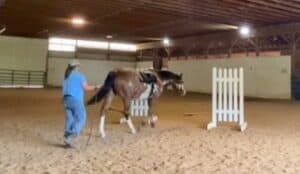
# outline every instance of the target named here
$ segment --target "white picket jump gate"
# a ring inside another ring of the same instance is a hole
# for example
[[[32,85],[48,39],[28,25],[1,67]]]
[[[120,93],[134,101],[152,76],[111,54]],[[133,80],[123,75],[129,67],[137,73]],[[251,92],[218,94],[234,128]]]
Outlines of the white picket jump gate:
[[[149,116],[149,112],[148,97],[144,98],[143,96],[142,98],[136,99],[131,101],[130,110],[130,116],[133,117],[147,117]],[[120,123],[125,123],[126,121],[126,119],[125,118],[121,118],[120,121]]]
[[[131,103],[131,108],[130,110],[131,116],[149,116],[148,96],[148,93],[150,93],[150,86],[148,86],[148,89],[141,95],[139,99],[132,100]],[[138,68],[135,70],[140,71],[145,71],[153,68],[151,67],[147,68]]]
[[[239,122],[240,130],[243,131],[247,128],[247,123],[245,122],[244,113],[244,73],[243,68],[215,68],[214,66],[212,76],[212,121],[207,125],[207,129],[209,130],[216,127],[218,122]]]

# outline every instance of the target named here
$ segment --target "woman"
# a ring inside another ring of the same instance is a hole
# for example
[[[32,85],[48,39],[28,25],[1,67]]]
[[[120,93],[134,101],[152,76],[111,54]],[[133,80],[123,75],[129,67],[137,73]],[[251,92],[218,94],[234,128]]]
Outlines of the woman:
[[[79,135],[81,131],[85,125],[86,119],[86,112],[84,102],[84,97],[85,91],[90,91],[97,90],[100,86],[92,86],[87,83],[85,77],[79,70],[79,66],[80,64],[78,60],[72,60],[66,69],[63,84],[63,101],[66,113],[65,134],[64,133],[65,138],[65,142],[67,146],[74,146],[75,140]]]

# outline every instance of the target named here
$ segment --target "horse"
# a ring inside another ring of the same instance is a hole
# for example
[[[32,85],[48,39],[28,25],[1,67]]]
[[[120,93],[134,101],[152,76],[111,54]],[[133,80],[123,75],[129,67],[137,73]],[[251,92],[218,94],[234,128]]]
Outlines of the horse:
[[[103,85],[96,93],[96,94],[87,101],[87,106],[92,105],[97,103],[104,99],[103,103],[100,109],[100,116],[99,131],[102,138],[104,138],[106,135],[104,127],[105,122],[105,118],[109,110],[114,97],[119,96],[122,101],[124,109],[122,113],[124,114],[126,122],[131,130],[132,135],[133,134],[137,133],[131,119],[130,112],[130,105],[132,100],[140,97],[144,93],[148,91],[148,104],[149,108],[148,115],[150,116],[149,123],[154,128],[157,117],[154,114],[153,109],[153,105],[161,95],[165,87],[169,85],[179,93],[183,96],[187,93],[184,87],[183,74],[177,74],[171,71],[167,70],[157,70],[137,71],[134,69],[124,68],[120,68],[109,72],[105,80]],[[151,89],[147,90],[150,86]]]

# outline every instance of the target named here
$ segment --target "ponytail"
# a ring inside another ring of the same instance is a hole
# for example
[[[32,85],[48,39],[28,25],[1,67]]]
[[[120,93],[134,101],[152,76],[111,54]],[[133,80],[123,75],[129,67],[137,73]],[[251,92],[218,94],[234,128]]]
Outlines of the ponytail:
[[[72,66],[69,64],[65,71],[64,79],[67,79],[76,66]]]

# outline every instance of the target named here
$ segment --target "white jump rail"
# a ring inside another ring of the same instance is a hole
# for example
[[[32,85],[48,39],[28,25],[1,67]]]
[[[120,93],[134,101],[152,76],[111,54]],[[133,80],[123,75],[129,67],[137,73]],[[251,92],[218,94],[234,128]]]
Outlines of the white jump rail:
[[[242,133],[247,127],[247,123],[245,122],[244,107],[244,73],[243,68],[215,68],[214,66],[212,74],[212,121],[207,125],[207,129],[209,130],[216,127],[218,122],[238,122]]]

